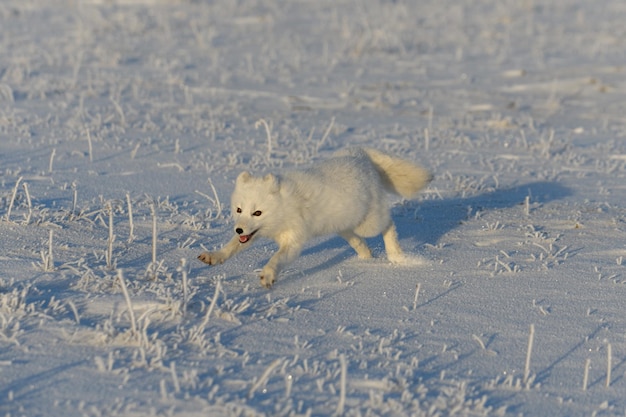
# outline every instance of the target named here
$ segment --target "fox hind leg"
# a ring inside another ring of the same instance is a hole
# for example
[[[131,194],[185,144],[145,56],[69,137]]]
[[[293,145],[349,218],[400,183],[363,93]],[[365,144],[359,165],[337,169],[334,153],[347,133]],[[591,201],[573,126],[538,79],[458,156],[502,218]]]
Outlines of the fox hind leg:
[[[372,257],[371,252],[364,239],[351,231],[345,231],[340,233],[340,236],[346,240],[352,248],[356,251],[358,258],[363,259],[368,259]]]
[[[400,263],[404,261],[406,257],[399,244],[397,234],[396,228],[392,220],[386,230],[383,231],[382,235],[388,260],[393,263]]]

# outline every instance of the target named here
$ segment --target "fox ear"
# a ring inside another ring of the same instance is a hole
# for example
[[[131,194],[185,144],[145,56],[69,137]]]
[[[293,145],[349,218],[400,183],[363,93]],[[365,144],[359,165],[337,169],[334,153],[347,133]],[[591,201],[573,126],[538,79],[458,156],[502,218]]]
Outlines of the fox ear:
[[[245,183],[249,181],[252,176],[251,175],[248,171],[242,171],[237,178],[236,183]]]
[[[265,183],[269,184],[269,189],[270,193],[275,193],[279,191],[280,186],[278,178],[275,175],[271,174],[267,174],[263,179]]]

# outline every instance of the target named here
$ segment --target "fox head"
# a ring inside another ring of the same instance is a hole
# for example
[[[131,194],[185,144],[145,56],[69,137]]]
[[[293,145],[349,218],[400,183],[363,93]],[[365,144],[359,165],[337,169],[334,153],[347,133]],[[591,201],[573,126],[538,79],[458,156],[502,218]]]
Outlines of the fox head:
[[[256,177],[247,172],[242,172],[237,178],[234,191],[231,197],[231,210],[235,223],[234,230],[239,236],[240,243],[247,243],[254,237],[258,235],[263,236],[265,231],[274,228],[273,222],[280,221],[279,211],[281,206],[280,189],[280,183],[278,178],[271,174],[261,177]]]

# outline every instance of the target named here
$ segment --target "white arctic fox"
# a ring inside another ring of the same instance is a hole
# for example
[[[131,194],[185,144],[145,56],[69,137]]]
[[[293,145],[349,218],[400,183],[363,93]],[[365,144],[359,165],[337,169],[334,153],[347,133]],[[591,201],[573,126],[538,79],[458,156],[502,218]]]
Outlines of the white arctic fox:
[[[292,171],[280,176],[269,174],[263,177],[255,177],[244,171],[238,176],[231,200],[231,208],[235,222],[234,229],[235,235],[221,250],[214,252],[203,252],[197,259],[211,265],[220,264],[248,246],[259,236],[272,239],[278,244],[279,248],[262,270],[260,276],[261,285],[270,288],[279,271],[299,255],[306,241],[316,236],[336,233],[345,239],[356,252],[359,258],[371,258],[371,253],[363,237],[372,237],[382,233],[388,260],[394,263],[402,262],[406,259],[398,243],[396,230],[391,218],[385,191],[392,192],[406,198],[414,197],[432,178],[426,170],[407,161],[373,149],[361,148],[349,148],[329,159],[303,171]]]

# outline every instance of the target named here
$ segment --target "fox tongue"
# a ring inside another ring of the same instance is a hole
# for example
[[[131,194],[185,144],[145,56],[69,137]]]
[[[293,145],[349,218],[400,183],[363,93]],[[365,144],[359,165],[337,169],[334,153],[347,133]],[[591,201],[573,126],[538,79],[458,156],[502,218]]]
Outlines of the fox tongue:
[[[255,234],[258,230],[256,230],[251,233],[247,235],[239,235],[239,242],[242,244],[248,242]]]

